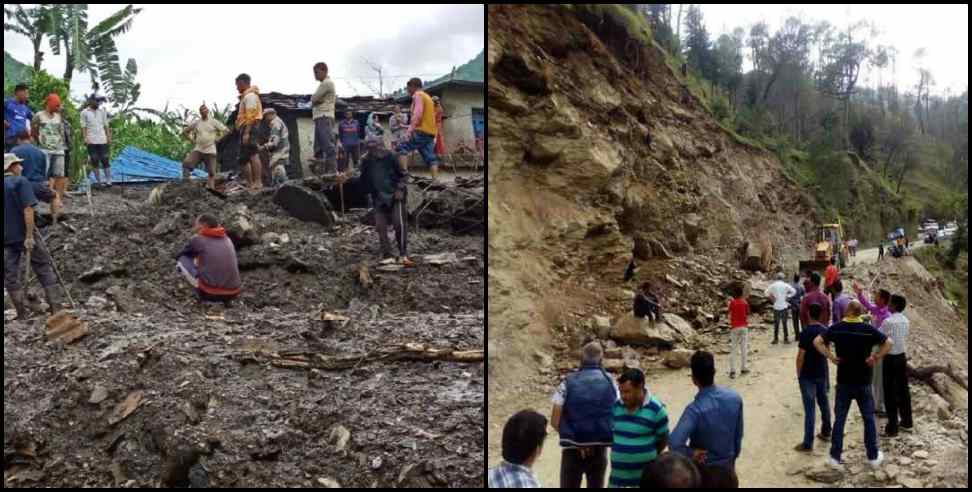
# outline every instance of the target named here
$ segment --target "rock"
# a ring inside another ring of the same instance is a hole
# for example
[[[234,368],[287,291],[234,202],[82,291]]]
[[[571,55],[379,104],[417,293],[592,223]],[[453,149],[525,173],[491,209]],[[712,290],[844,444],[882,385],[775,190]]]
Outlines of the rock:
[[[898,463],[902,466],[906,467],[911,465],[913,461],[911,458],[903,457],[902,457],[898,459]]]
[[[372,470],[378,471],[377,470],[381,469],[382,465],[383,465],[383,461],[381,457],[376,457],[370,461],[370,463]]]
[[[549,367],[553,365],[553,358],[549,355],[538,350],[534,352],[534,357],[537,361],[541,367]]]
[[[691,358],[694,353],[694,351],[686,349],[676,349],[665,354],[664,363],[667,367],[674,369],[681,369],[689,366],[691,362]]]
[[[766,272],[770,270],[772,265],[773,251],[772,244],[768,241],[750,241],[743,244],[740,249],[740,267],[746,270]]]
[[[333,427],[329,435],[328,443],[333,446],[336,453],[342,453],[347,447],[347,445],[351,438],[351,434],[349,430],[343,426],[339,425]]]
[[[899,473],[899,466],[892,464],[888,464],[883,467],[883,470],[886,474],[889,480],[895,479]]]
[[[340,484],[336,480],[328,478],[321,478],[317,481],[322,487],[327,488],[341,488]]]
[[[98,296],[91,296],[85,303],[86,307],[96,310],[100,310],[104,308],[109,304],[108,300],[102,297]]]
[[[666,275],[666,280],[670,283],[677,286],[678,287],[684,287],[685,285],[684,283],[675,278],[670,275]]]
[[[943,420],[947,420],[951,419],[952,415],[951,409],[949,404],[946,400],[936,393],[930,394],[930,404],[932,409],[934,409],[938,417]]]
[[[906,488],[924,488],[924,483],[920,480],[915,478],[899,477],[897,482]]]
[[[877,470],[872,473],[872,479],[878,482],[886,482],[888,479],[888,474],[883,470]]]
[[[929,455],[927,451],[923,450],[918,450],[920,451],[917,451],[912,454],[912,458],[917,459],[923,460],[927,459]]]
[[[108,390],[102,386],[97,386],[92,393],[89,399],[89,403],[97,405],[101,403],[107,399],[109,395]]]
[[[331,205],[324,196],[317,194],[305,187],[293,184],[285,184],[276,191],[273,198],[274,203],[280,206],[296,219],[306,222],[314,222],[329,228],[334,225],[335,220]]]
[[[235,247],[239,249],[256,244],[260,243],[260,237],[256,228],[255,222],[246,205],[240,204],[231,210],[224,222],[224,227],[228,236],[232,241]]]
[[[593,316],[594,326],[598,329],[610,329],[611,325],[610,322],[610,318],[605,316]]]
[[[683,215],[682,220],[683,231],[688,242],[694,247],[698,246],[699,240],[705,233],[705,228],[702,224],[702,218],[700,215],[693,213]]]
[[[694,335],[694,331],[688,322],[674,314],[663,314],[664,322],[660,321],[653,323],[643,319],[636,318],[630,313],[618,320],[610,332],[610,337],[620,343],[636,346],[659,346],[663,348],[671,348],[680,343],[685,343],[690,337]]]
[[[844,476],[844,472],[841,470],[832,468],[830,465],[822,464],[809,468],[804,474],[805,477],[811,480],[823,483],[831,484],[840,481]]]

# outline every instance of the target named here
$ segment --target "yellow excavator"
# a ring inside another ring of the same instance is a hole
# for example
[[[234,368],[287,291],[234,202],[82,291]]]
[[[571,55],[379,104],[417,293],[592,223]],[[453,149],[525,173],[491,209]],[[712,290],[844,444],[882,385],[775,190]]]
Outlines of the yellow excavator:
[[[836,258],[838,267],[844,269],[847,258],[847,253],[844,243],[845,237],[841,222],[838,215],[836,223],[824,224],[817,226],[813,251],[811,255],[811,260],[799,261],[799,271],[804,272],[808,270],[819,272],[824,272],[832,258]]]

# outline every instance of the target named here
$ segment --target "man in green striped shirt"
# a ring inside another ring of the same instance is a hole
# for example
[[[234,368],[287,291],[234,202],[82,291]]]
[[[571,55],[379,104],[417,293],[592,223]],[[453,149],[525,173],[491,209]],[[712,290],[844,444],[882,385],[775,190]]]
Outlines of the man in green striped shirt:
[[[611,488],[628,487],[639,487],[642,473],[645,467],[654,460],[668,445],[669,430],[667,410],[661,402],[647,391],[643,372],[637,369],[629,369],[618,379],[622,399],[615,403],[613,410],[614,436],[611,454],[611,472],[609,482]]]

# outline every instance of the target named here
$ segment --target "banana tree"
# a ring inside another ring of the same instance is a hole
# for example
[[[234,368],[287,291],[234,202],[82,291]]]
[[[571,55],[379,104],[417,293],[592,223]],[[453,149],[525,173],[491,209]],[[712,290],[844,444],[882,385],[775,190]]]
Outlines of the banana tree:
[[[141,9],[128,5],[89,29],[87,4],[57,4],[52,6],[50,15],[54,33],[50,41],[51,49],[57,55],[61,55],[62,48],[67,60],[63,79],[68,83],[72,80],[75,70],[86,71],[90,74],[93,82],[100,82],[114,101],[119,100],[131,87],[120,67],[115,39],[129,30]],[[134,66],[134,62],[130,61],[129,67]]]
[[[41,5],[34,7],[25,7],[19,4],[4,4],[5,19],[4,30],[22,35],[28,38],[31,42],[34,54],[33,69],[38,72],[42,67],[44,52],[40,50],[44,37],[52,35],[53,29],[51,19],[52,5]],[[6,22],[6,18],[13,19],[11,23]]]

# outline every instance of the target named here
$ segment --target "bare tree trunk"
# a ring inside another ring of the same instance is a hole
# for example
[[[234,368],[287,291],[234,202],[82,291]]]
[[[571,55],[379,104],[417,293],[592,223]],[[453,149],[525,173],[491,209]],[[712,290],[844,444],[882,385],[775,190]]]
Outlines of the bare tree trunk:
[[[677,18],[676,29],[675,34],[673,37],[673,42],[677,38],[679,46],[679,52],[681,49],[681,45],[680,30],[681,20],[682,16],[683,4],[679,4],[679,8]],[[673,45],[673,54],[675,50]]]
[[[43,59],[44,53],[41,51],[40,46],[42,41],[42,37],[38,36],[32,40],[33,47],[34,53],[34,59],[33,68],[35,72],[41,70]]]

